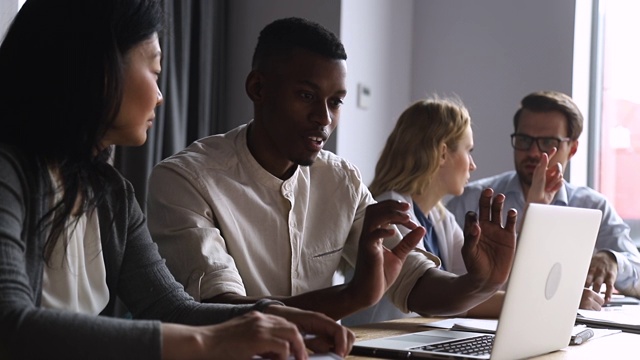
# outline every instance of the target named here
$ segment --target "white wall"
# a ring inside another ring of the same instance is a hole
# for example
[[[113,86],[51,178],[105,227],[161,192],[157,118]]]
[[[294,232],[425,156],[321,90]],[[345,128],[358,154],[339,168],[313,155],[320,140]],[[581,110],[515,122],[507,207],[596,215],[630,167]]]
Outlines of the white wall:
[[[414,0],[343,0],[342,4],[341,37],[348,55],[348,72],[347,83],[348,95],[342,110],[341,121],[337,133],[337,153],[354,163],[359,168],[366,183],[370,183],[373,179],[377,159],[398,116],[409,104],[412,79],[411,69],[413,30],[411,26]],[[372,91],[368,109],[362,109],[357,106],[357,91],[359,83],[366,85]]]
[[[576,0],[575,5],[575,13],[573,55],[573,65],[572,94],[573,99],[581,110],[586,122],[590,117],[591,69],[591,54],[593,19],[593,0]],[[570,162],[568,177],[573,185],[584,186],[589,186],[589,152],[587,151],[592,144],[590,142],[590,127],[585,123],[582,134],[579,139],[579,149]]]
[[[522,97],[535,90],[551,89],[571,94],[572,84],[574,13],[575,0],[547,0],[525,1],[499,0],[468,1],[463,0],[415,0],[414,51],[412,97],[416,99],[433,92],[444,94],[457,93],[468,107],[474,124],[475,145],[474,156],[478,168],[473,175],[472,179],[488,176],[513,168],[513,153],[508,135],[513,132],[512,117]]]
[[[22,0],[2,0],[0,3],[0,42],[2,38],[3,40],[8,26],[17,12],[19,8],[24,1]]]
[[[548,0],[526,1],[498,0],[469,1],[465,0],[346,0],[342,2],[341,36],[348,53],[348,94],[337,133],[337,153],[351,161],[359,167],[367,184],[372,180],[378,155],[399,114],[412,102],[430,94],[459,95],[469,108],[473,119],[476,145],[474,155],[478,168],[471,179],[489,176],[513,168],[513,151],[509,143],[509,134],[513,133],[512,118],[522,96],[535,90],[550,89],[572,94],[575,0]],[[357,107],[357,83],[367,84],[372,90],[371,106],[366,111]],[[578,157],[586,153],[587,146],[579,148]]]

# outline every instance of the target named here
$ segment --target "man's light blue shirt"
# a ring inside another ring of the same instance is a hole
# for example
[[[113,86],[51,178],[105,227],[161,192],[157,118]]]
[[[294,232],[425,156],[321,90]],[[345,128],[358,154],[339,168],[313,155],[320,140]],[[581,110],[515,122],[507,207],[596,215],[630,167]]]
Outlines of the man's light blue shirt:
[[[615,256],[618,266],[618,275],[614,286],[621,292],[628,295],[638,295],[640,288],[640,253],[630,237],[630,229],[603,195],[590,188],[582,186],[575,186],[565,181],[563,185],[557,193],[551,204],[556,205],[600,209],[603,215],[594,251],[606,250]],[[448,201],[446,206],[455,216],[460,226],[464,226],[465,213],[470,210],[478,212],[478,200],[483,189],[489,187],[493,189],[495,193],[503,193],[505,197],[504,209],[514,208],[522,215],[525,204],[525,199],[516,171],[509,171],[504,173],[472,182],[465,187],[463,194]],[[507,211],[503,211],[503,223],[505,223]],[[520,216],[518,222],[523,221]]]

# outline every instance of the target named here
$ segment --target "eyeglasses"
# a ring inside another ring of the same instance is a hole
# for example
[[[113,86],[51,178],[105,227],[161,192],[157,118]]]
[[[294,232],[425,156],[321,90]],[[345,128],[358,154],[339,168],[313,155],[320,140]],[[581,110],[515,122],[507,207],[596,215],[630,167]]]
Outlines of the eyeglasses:
[[[555,146],[557,150],[562,142],[567,142],[571,141],[571,138],[565,137],[566,138],[546,137],[532,137],[527,135],[514,133],[515,134],[511,134],[511,143],[513,148],[517,150],[521,150],[525,151],[529,150],[534,142],[534,140],[538,148],[541,152],[550,153]]]

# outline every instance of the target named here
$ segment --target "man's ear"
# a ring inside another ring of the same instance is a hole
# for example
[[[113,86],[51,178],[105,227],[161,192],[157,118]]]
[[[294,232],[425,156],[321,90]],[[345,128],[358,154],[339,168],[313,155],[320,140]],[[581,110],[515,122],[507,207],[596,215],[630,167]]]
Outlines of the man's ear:
[[[571,145],[569,153],[568,159],[570,159],[574,156],[577,151],[578,147],[578,139],[574,140],[570,143]]]
[[[245,84],[245,90],[249,98],[255,103],[261,101],[263,96],[263,86],[264,78],[262,74],[256,70],[252,70],[248,75]]]

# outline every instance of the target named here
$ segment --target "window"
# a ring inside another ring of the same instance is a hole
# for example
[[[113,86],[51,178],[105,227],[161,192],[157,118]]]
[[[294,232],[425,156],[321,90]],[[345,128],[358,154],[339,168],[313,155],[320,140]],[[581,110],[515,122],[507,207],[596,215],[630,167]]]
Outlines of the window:
[[[596,146],[593,153],[595,166],[590,170],[593,187],[607,196],[619,214],[632,227],[632,236],[637,245],[640,244],[640,48],[637,44],[637,36],[640,32],[640,2],[624,0],[595,1],[598,13],[596,25],[599,29],[596,43],[595,70],[595,89],[592,99],[597,105],[594,112],[593,131]]]

